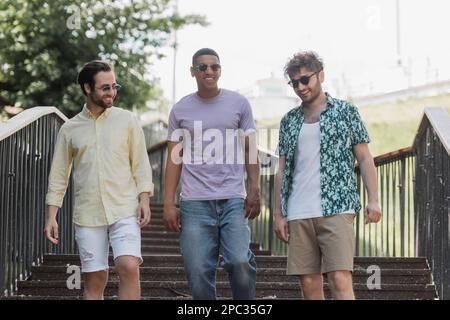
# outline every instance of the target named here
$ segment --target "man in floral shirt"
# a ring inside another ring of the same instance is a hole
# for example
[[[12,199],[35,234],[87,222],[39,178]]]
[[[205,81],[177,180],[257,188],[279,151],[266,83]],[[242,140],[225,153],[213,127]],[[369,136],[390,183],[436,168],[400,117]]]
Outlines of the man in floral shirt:
[[[352,283],[353,257],[355,242],[353,224],[355,215],[361,208],[356,186],[353,162],[357,159],[368,195],[368,204],[365,210],[365,223],[378,222],[381,218],[381,210],[378,202],[376,174],[373,158],[368,148],[369,136],[355,106],[345,101],[333,98],[321,89],[324,79],[323,62],[314,51],[298,52],[285,66],[285,75],[291,79],[289,83],[302,101],[301,105],[288,112],[281,120],[278,151],[279,157],[279,168],[275,184],[275,232],[280,239],[289,244],[287,274],[300,276],[304,299],[324,299],[322,274],[326,272],[332,294],[334,299],[354,299]]]

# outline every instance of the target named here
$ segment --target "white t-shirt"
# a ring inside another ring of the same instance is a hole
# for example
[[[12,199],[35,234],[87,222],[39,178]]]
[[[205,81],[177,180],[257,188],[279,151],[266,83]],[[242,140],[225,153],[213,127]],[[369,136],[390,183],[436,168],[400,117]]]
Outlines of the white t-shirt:
[[[287,220],[305,219],[323,217],[321,206],[320,169],[320,122],[315,123],[303,123],[299,134],[295,158],[295,166],[291,193],[288,200],[288,205],[287,209],[288,213]],[[355,213],[352,210],[344,213]]]
[[[320,127],[319,122],[309,124],[304,122],[298,137],[297,148],[295,158],[295,166],[291,193],[288,200],[288,220],[304,219],[311,218],[322,217],[320,189]]]

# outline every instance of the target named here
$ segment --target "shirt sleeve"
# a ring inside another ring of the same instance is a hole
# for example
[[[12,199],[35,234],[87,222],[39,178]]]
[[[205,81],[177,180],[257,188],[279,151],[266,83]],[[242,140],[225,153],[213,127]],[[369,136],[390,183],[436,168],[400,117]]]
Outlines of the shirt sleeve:
[[[46,196],[46,204],[56,206],[60,208],[62,205],[64,197],[68,184],[72,166],[73,153],[70,142],[68,141],[64,127],[62,127],[58,134],[51,167],[48,182],[48,190]]]
[[[361,143],[369,143],[370,141],[369,135],[367,130],[364,124],[356,107],[352,105],[350,105],[349,112],[350,123],[351,133],[351,141],[352,145],[360,144]]]
[[[286,133],[285,124],[286,122],[285,117],[283,117],[280,123],[279,136],[279,140],[276,152],[277,155],[281,156],[285,156],[287,151],[286,148],[285,143]]]
[[[152,181],[152,171],[150,163],[148,156],[147,151],[145,140],[144,133],[138,122],[137,118],[133,114],[132,118],[131,123],[129,130],[129,144],[130,152],[129,152],[132,175],[135,181],[137,188],[138,194],[144,192],[148,192],[151,197],[154,193],[154,185]]]
[[[179,142],[180,140],[180,136],[183,136],[177,131],[181,129],[176,118],[175,111],[174,113],[174,108],[172,108],[169,114],[168,127],[168,131],[167,140],[170,141],[175,142]]]
[[[242,112],[241,117],[239,123],[239,129],[242,129],[244,133],[246,136],[256,132],[256,128],[252,113],[251,107],[250,104],[246,98],[243,98]]]

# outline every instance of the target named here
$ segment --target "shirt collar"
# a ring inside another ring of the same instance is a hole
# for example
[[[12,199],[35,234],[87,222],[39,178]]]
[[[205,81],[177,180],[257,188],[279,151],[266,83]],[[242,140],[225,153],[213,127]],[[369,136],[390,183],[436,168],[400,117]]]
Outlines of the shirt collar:
[[[334,100],[328,92],[325,92],[326,100],[326,109],[323,111],[327,111],[329,109],[334,107]],[[301,116],[302,115],[304,114],[303,107],[303,103],[299,106],[298,110]]]
[[[89,119],[93,119],[95,120],[96,118],[90,111],[87,107],[87,106],[85,103],[82,110],[82,113],[85,117]],[[105,111],[97,118],[103,117],[107,118],[109,115],[111,111],[112,107],[110,108],[106,108]]]

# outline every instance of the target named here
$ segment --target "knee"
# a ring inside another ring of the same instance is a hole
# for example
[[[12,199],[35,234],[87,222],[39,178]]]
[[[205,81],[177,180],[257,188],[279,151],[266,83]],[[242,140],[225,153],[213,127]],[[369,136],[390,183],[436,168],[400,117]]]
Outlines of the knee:
[[[84,273],[83,278],[84,276],[84,289],[88,296],[88,298],[101,298],[104,289],[106,285],[108,276],[108,271],[104,270],[102,271],[98,271],[94,272]]]
[[[341,291],[346,291],[352,288],[352,275],[350,271],[336,271],[328,275],[328,277],[330,284],[334,290]]]
[[[223,266],[227,271],[245,271],[250,269],[254,269],[253,262],[253,260],[246,257],[232,256],[225,260]]]
[[[121,257],[119,261],[117,262],[116,267],[116,271],[121,278],[124,277],[138,277],[139,275],[139,262],[137,258],[133,257]]]
[[[321,276],[303,276],[302,275],[301,280],[302,289],[307,292],[311,292],[324,289],[323,288],[323,280]]]

